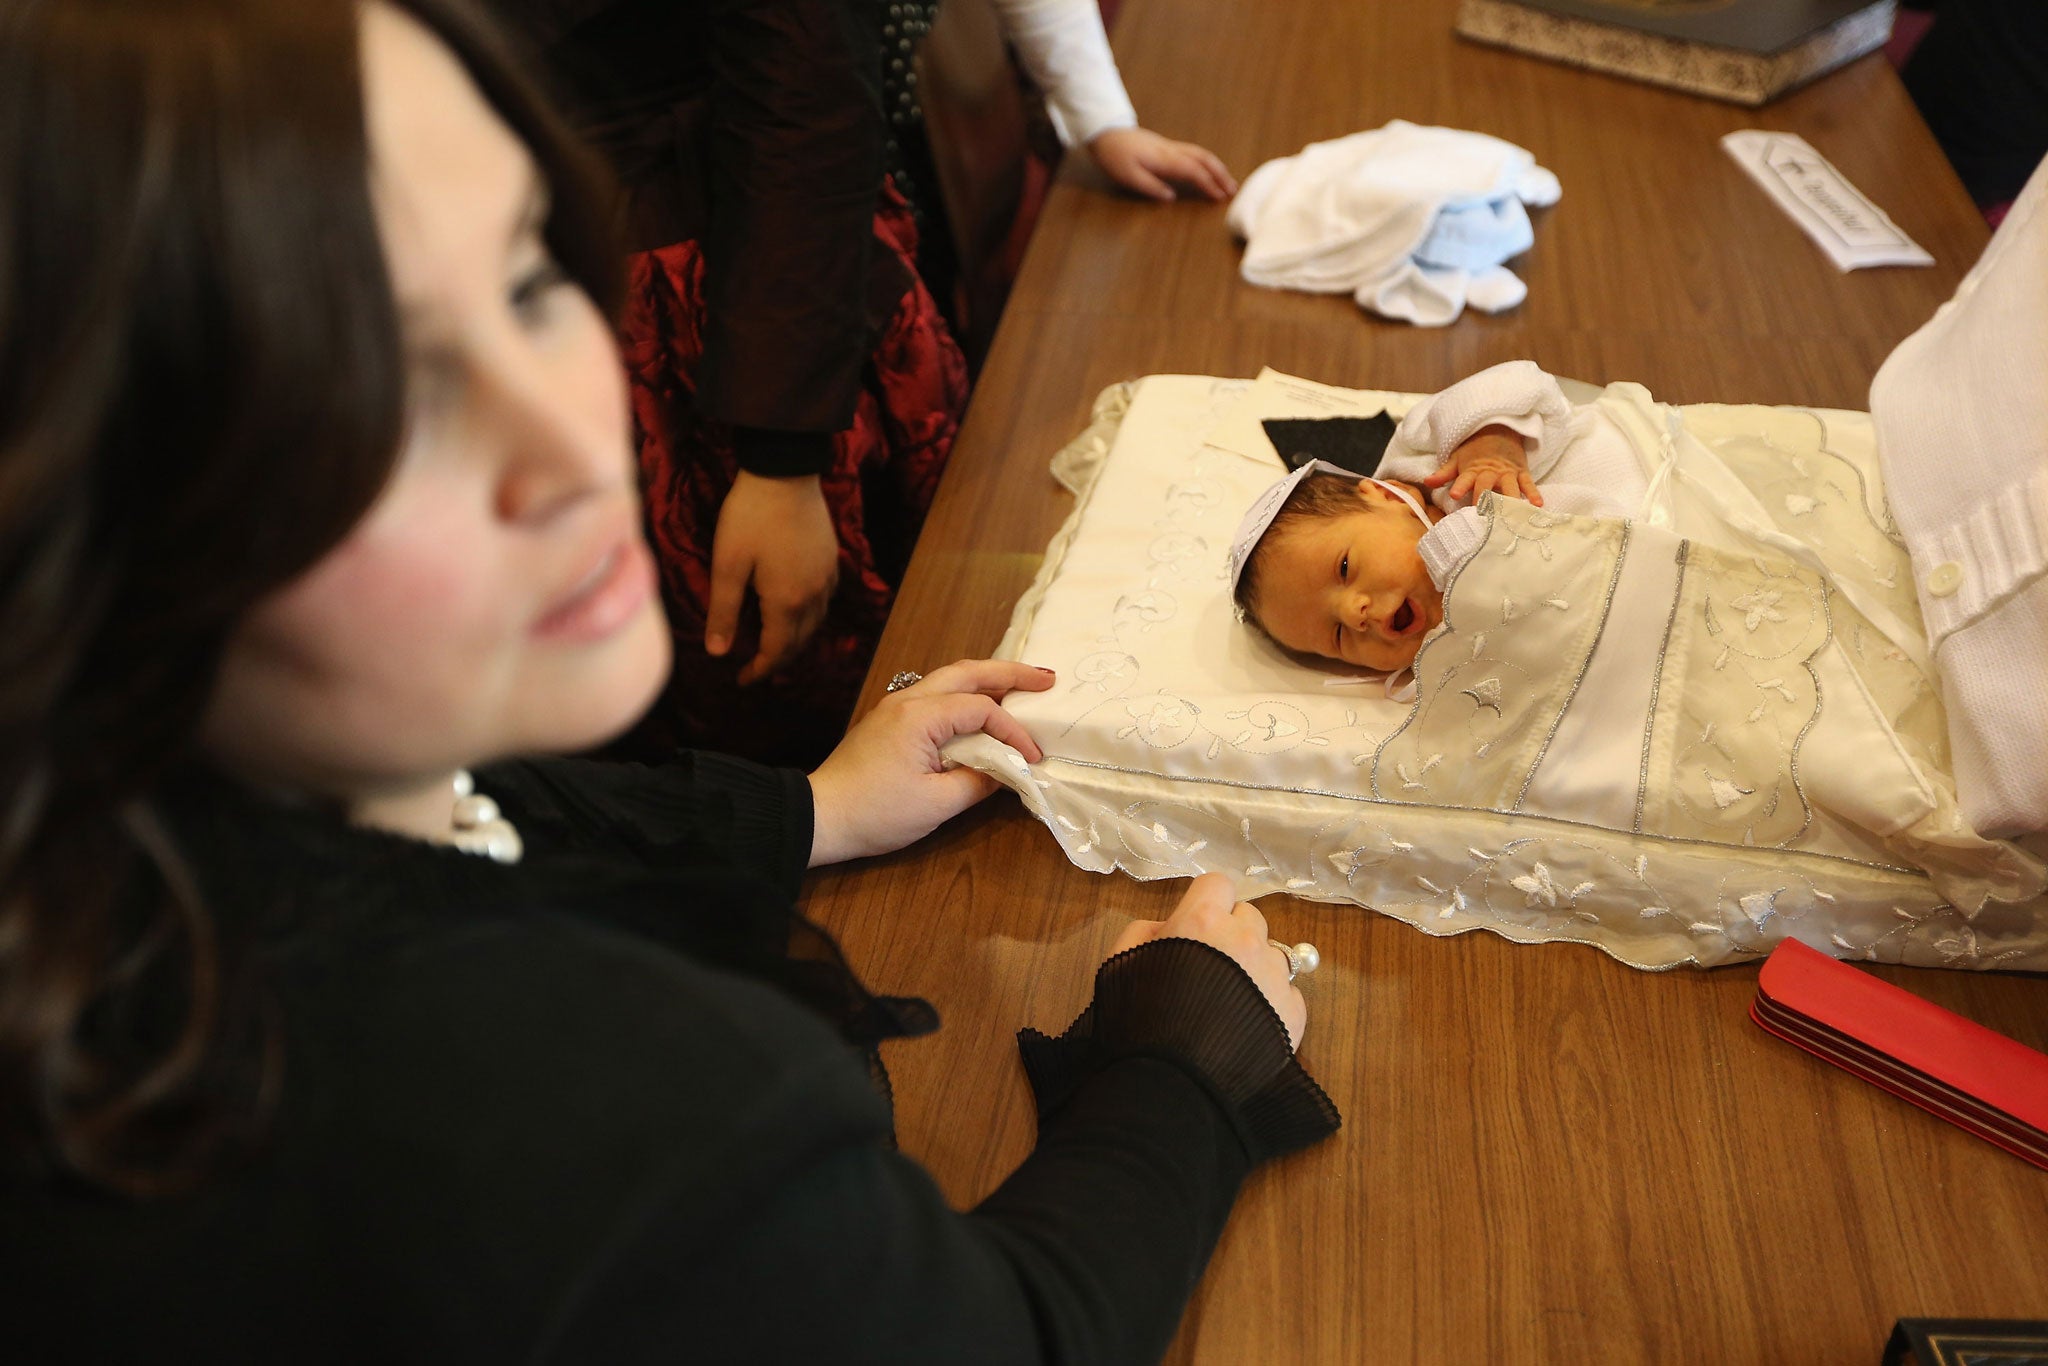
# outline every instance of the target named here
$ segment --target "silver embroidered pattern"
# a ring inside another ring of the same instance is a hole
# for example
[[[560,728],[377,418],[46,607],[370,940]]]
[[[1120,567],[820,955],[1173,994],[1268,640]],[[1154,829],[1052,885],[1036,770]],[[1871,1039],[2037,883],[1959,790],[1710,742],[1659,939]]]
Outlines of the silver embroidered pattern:
[[[1820,589],[1820,606],[1823,623],[1822,637],[1815,649],[1800,663],[1811,679],[1814,691],[1814,702],[1810,713],[1791,746],[1787,762],[1787,771],[1802,808],[1802,820],[1797,830],[1776,847],[1786,848],[1804,836],[1813,822],[1813,809],[1804,787],[1800,772],[1799,762],[1806,738],[1820,719],[1826,701],[1821,680],[1812,663],[1834,638],[1830,589],[1823,583]]]
[[[1610,575],[1599,618],[1592,638],[1581,659],[1579,669],[1526,775],[1511,809],[1519,813],[1527,793],[1574,701],[1599,647],[1614,601],[1633,538],[1633,522],[1622,521],[1619,547],[1615,563]]]
[[[1638,786],[1634,808],[1632,831],[1641,834],[1649,780],[1649,773],[1657,711],[1667,657],[1683,599],[1685,580],[1690,552],[1690,540],[1681,539],[1676,551],[1677,576],[1666,626],[1657,654],[1651,685],[1641,755]]]
[[[1230,787],[1251,791],[1271,791],[1371,805],[1490,815],[1524,823],[1532,821],[1593,832],[1618,839],[1627,834],[1611,826],[1566,817],[1487,806],[1454,806],[1319,787],[1254,782],[1211,775],[1183,775],[1160,772],[1147,774],[1148,780]],[[1814,859],[1927,881],[1925,870],[1913,866],[1889,864],[1821,850],[1784,849],[1785,853],[1803,859]],[[1641,837],[1670,844],[1707,849],[1727,849],[1731,841],[1645,831]],[[1052,763],[1122,774],[1129,774],[1127,766],[1048,753],[1040,764]]]
[[[1855,506],[1882,536],[1902,550],[1906,549],[1906,543],[1890,513],[1888,500],[1879,499],[1884,514],[1881,519],[1870,511],[1869,487],[1860,467],[1854,462],[1836,452],[1829,446],[1826,423],[1817,414],[1807,413],[1822,428],[1818,449],[1847,469],[1856,484],[1857,492]]]
[[[1410,670],[1420,679],[1422,663],[1438,643],[1450,641],[1456,635],[1451,619],[1451,606],[1457,584],[1469,566],[1478,560],[1498,529],[1497,504],[1495,497],[1489,493],[1480,503],[1482,514],[1488,525],[1478,548],[1457,565],[1441,593],[1446,613],[1439,629],[1424,641]],[[1422,708],[1423,698],[1418,688],[1416,697],[1404,718],[1373,751],[1371,767],[1368,774],[1369,786],[1374,798],[1385,800],[1379,785],[1381,760],[1387,749],[1414,723]]]

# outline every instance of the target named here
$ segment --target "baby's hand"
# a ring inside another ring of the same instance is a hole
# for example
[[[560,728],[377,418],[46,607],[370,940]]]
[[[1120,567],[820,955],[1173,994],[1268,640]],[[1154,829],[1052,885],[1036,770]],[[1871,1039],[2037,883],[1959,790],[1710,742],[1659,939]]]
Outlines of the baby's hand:
[[[1492,426],[1474,434],[1452,452],[1442,465],[1423,481],[1426,487],[1437,490],[1449,482],[1452,499],[1477,501],[1480,495],[1490,491],[1523,499],[1540,508],[1544,502],[1527,465],[1524,438],[1506,427]]]

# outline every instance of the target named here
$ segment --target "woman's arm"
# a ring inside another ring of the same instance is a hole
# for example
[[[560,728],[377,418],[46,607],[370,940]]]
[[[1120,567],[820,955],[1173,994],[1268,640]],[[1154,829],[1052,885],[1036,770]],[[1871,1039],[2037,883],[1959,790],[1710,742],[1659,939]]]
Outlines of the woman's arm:
[[[811,867],[892,851],[909,845],[996,790],[996,781],[974,769],[947,765],[941,750],[955,737],[983,732],[1017,750],[1028,763],[1041,760],[1042,751],[1020,722],[1000,707],[1000,700],[1012,690],[1043,691],[1055,683],[1053,671],[1010,661],[964,660],[935,670],[911,687],[890,694],[863,718],[810,778],[815,812]]]
[[[723,1226],[705,1228],[681,1205],[655,1210],[599,1278],[548,1360],[630,1362],[685,1359],[730,1362],[984,1366],[1155,1362],[1165,1349],[1250,1164],[1228,1123],[1199,1083],[1166,1062],[1136,1060],[1100,1074],[1063,1119],[1043,1132],[1037,1150],[981,1208],[966,1216],[952,1210],[928,1173],[893,1149],[872,1125],[826,1135],[802,1164],[770,1173],[742,1164],[731,1176],[755,1197]],[[814,1127],[815,1116],[790,1113],[782,1121]]]
[[[837,581],[839,545],[818,479],[833,463],[833,434],[850,425],[872,344],[868,315],[870,257],[885,130],[878,92],[878,57],[871,38],[838,0],[725,0],[711,8],[711,125],[704,154],[710,173],[710,223],[705,239],[704,347],[693,399],[704,415],[731,424],[739,476],[722,505],[713,539],[712,579],[704,646],[720,658],[732,648],[749,588],[758,599],[762,623],[759,649],[738,676],[750,685],[785,665],[822,622]]]
[[[591,849],[657,869],[724,869],[757,878],[794,899],[809,859],[814,837],[810,786],[801,770],[772,768],[733,756],[706,751],[684,751],[660,765],[558,758],[495,765],[478,773],[478,787],[504,807],[531,846]]]
[[[1291,1059],[1286,1031],[1258,989],[1230,958],[1192,939],[1159,939],[1106,963],[1093,1007],[1059,1044],[1037,1039],[1030,1070],[1040,1106],[1040,1137],[1030,1157],[970,1214],[955,1213],[928,1174],[892,1148],[851,1067],[810,1078],[786,1109],[749,1117],[763,1128],[758,1142],[734,1142],[722,1219],[706,1221],[700,1189],[650,1212],[598,1274],[559,1337],[554,1360],[652,1361],[680,1351],[718,1361],[944,1363],[1136,1363],[1157,1361],[1168,1345],[1246,1174],[1260,1161],[1325,1137],[1338,1125],[1335,1109]]]
[[[702,148],[710,178],[711,219],[705,242],[707,331],[694,401],[705,415],[743,428],[826,437],[850,424],[868,352],[867,293],[872,221],[881,175],[884,128],[873,43],[839,0],[718,0],[710,8],[710,123]],[[760,442],[758,463],[742,441],[742,463],[760,475],[818,474],[830,461],[827,447]]]
[[[1054,685],[1053,672],[1010,661],[964,660],[935,670],[914,687],[891,694],[861,720],[814,774],[773,768],[709,751],[685,751],[661,766],[557,758],[497,765],[480,774],[479,786],[504,806],[531,841],[551,828],[563,843],[608,848],[654,866],[726,867],[761,879],[794,895],[806,868],[892,851],[914,842],[997,789],[994,781],[975,770],[948,766],[940,751],[952,737],[985,731],[1034,762],[1043,756],[1026,730],[998,704],[1010,690],[1041,691]]]

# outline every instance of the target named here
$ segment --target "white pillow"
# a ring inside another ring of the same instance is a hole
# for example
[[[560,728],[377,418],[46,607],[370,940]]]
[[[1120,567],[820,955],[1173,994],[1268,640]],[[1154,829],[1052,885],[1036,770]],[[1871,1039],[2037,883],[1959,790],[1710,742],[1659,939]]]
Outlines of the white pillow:
[[[1374,761],[1418,706],[1390,701],[1377,685],[1333,687],[1331,675],[1295,662],[1233,616],[1223,560],[1242,509],[1284,470],[1250,438],[1261,416],[1318,416],[1346,406],[1270,385],[1188,376],[1155,376],[1104,393],[1093,425],[1054,462],[1078,497],[998,652],[1059,670],[1056,689],[1007,701],[1047,753],[1037,766],[983,736],[957,743],[950,753],[1011,785],[1078,866],[1152,879],[1226,871],[1249,898],[1273,891],[1369,906],[1438,935],[1485,927],[1512,939],[1585,941],[1636,967],[1705,966],[1761,954],[1788,934],[1838,956],[1957,966],[2048,967],[2048,923],[2039,906],[1988,905],[1971,918],[1952,910],[1923,873],[1878,856],[1861,833],[1811,821],[1789,847],[1766,849],[1706,838],[1637,833],[1624,822],[1428,804],[1460,758],[1395,760]],[[1405,413],[1414,395],[1352,393],[1348,407]],[[1571,714],[1585,746],[1599,733],[1597,712]],[[1569,765],[1548,765],[1544,781],[1568,789]]]

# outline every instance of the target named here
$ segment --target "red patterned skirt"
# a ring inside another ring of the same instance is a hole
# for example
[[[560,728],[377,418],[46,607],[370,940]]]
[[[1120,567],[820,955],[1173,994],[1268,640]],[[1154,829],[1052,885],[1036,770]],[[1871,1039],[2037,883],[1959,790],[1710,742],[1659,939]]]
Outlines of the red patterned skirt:
[[[903,258],[913,280],[876,343],[851,427],[834,437],[834,461],[821,486],[840,538],[839,581],[826,618],[803,650],[774,676],[741,688],[735,676],[756,651],[758,619],[751,600],[732,650],[720,659],[703,649],[717,513],[738,472],[729,427],[700,417],[693,402],[705,314],[704,261],[695,241],[633,255],[622,329],[647,521],[675,646],[675,666],[663,695],[623,747],[631,753],[663,753],[679,746],[712,748],[773,763],[814,766],[842,736],[966,405],[966,364],[931,296],[915,276],[916,232],[901,200],[892,195],[876,217],[877,243]]]

